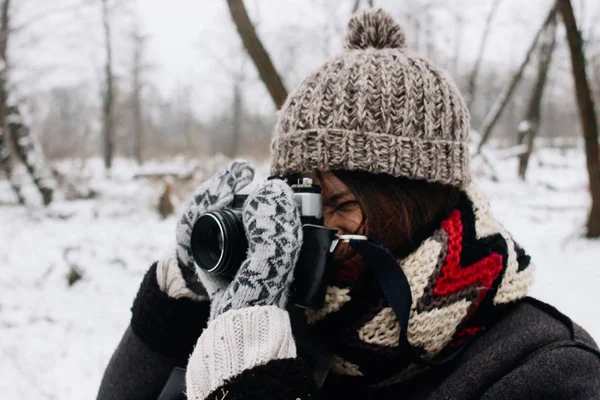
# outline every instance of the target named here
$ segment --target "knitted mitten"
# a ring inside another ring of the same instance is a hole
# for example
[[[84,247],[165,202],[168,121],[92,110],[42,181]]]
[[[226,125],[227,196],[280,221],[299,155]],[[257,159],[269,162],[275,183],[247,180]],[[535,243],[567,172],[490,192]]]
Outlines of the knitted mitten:
[[[228,310],[265,305],[274,305],[284,309],[287,302],[288,292],[293,276],[293,271],[298,258],[302,240],[302,232],[298,207],[294,200],[291,188],[281,180],[270,180],[254,192],[246,201],[242,212],[244,225],[249,246],[247,259],[244,261],[234,279],[226,289],[215,294],[211,304],[211,320]]]
[[[199,276],[211,297],[211,313],[209,325],[200,337],[188,363],[186,382],[188,399],[195,400],[214,398],[209,394],[228,380],[259,365],[263,365],[273,360],[295,358],[297,354],[288,313],[284,310],[288,297],[288,290],[293,278],[293,271],[298,258],[302,240],[302,233],[299,212],[290,187],[280,180],[270,180],[248,197],[243,209],[243,221],[249,246],[247,259],[243,262],[232,282],[225,288],[216,287],[208,275],[199,270]]]
[[[190,242],[193,225],[200,215],[210,211],[220,210],[232,204],[234,195],[251,182],[255,171],[244,161],[232,161],[225,170],[203,183],[197,188],[193,197],[188,204],[176,228],[176,252],[159,262],[157,268],[157,278],[159,286],[163,292],[167,293],[170,297],[179,298],[183,297],[208,300],[209,296],[205,287],[199,280],[195,270]],[[212,285],[222,286],[222,282],[212,281]]]

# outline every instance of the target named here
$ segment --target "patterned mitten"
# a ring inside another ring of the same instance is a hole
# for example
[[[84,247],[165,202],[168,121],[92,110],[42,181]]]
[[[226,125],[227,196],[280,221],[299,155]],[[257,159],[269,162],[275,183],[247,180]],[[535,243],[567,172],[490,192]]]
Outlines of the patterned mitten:
[[[157,279],[160,287],[163,292],[174,298],[193,298],[197,300],[203,299],[208,300],[211,291],[225,286],[224,282],[208,277],[207,282],[210,288],[199,280],[196,272],[190,244],[193,225],[200,215],[210,211],[220,210],[231,205],[234,195],[250,183],[254,176],[254,171],[246,161],[232,161],[225,170],[203,183],[197,188],[193,197],[186,207],[176,229],[176,251],[170,256],[160,261],[157,267]]]
[[[295,265],[299,256],[302,240],[301,221],[291,188],[281,180],[269,180],[246,199],[242,213],[245,230],[248,241],[248,255],[230,284],[223,289],[213,286],[214,291],[209,293],[211,299],[210,322],[200,337],[188,363],[186,378],[188,400],[198,400],[223,396],[215,391],[230,379],[254,368],[276,360],[297,358],[297,354],[289,317],[285,308]],[[200,271],[198,275],[207,288],[211,287],[208,275]]]
[[[225,290],[217,292],[211,302],[211,320],[231,309],[240,309],[248,307],[273,305],[284,309],[288,299],[288,291],[293,278],[293,271],[298,258],[302,242],[302,231],[298,207],[294,200],[292,189],[282,180],[269,180],[248,197],[243,208],[243,222],[249,246],[247,259],[243,262],[232,282]]]

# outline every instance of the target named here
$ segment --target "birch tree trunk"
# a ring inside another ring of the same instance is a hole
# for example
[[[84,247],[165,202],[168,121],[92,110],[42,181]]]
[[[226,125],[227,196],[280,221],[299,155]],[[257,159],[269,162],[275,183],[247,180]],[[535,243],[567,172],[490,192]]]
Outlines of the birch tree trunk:
[[[17,179],[14,177],[13,170],[13,160],[6,134],[8,131],[3,119],[0,129],[0,165],[4,171],[7,179],[9,180],[11,188],[17,198],[18,204],[25,204],[25,200],[21,192],[21,186]],[[0,72],[0,113],[4,114],[5,110],[4,103],[5,105],[4,74],[4,67]]]
[[[8,178],[20,204],[24,204],[25,200],[21,192],[20,184],[14,178],[12,168],[14,164],[11,153],[10,146],[11,141],[17,157],[23,162],[34,183],[41,194],[44,205],[48,205],[51,201],[55,185],[51,170],[47,166],[40,146],[34,139],[28,127],[16,102],[11,103],[8,87],[8,42],[10,35],[10,0],[5,0],[2,6],[0,33],[0,121],[0,157]]]
[[[287,96],[287,91],[280,76],[274,66],[268,53],[259,39],[242,0],[227,0],[230,13],[246,50],[258,71],[260,77],[267,89],[277,109],[281,108]]]
[[[25,165],[34,183],[41,194],[44,205],[50,204],[55,186],[54,178],[51,171],[47,166],[43,155],[40,150],[41,146],[35,141],[29,129],[17,107],[9,107],[6,121],[6,125],[11,136],[15,143],[15,148],[19,157]]]
[[[0,127],[0,164],[4,171],[7,179],[9,180],[11,187],[18,200],[19,204],[24,204],[25,200],[21,193],[21,188],[19,183],[15,178],[13,174],[13,166],[14,162],[7,138],[7,128],[5,122],[5,118],[1,117],[6,115],[6,100],[7,96],[5,79],[7,66],[5,62],[0,60],[0,117],[2,123]],[[2,4],[0,27],[0,58],[4,60],[5,58],[9,32],[8,23],[8,12],[10,0],[5,0]]]
[[[571,61],[575,85],[575,90],[583,132],[589,180],[589,186],[592,203],[587,223],[587,238],[600,238],[600,163],[598,137],[598,123],[596,118],[594,101],[587,77],[585,55],[583,51],[583,43],[574,14],[572,5],[570,0],[557,0],[557,5],[562,17],[566,30],[571,57]]]
[[[518,139],[518,144],[524,144],[526,140],[527,151],[519,156],[519,163],[518,172],[521,179],[524,181],[530,157],[533,151],[534,143],[535,138],[539,130],[539,125],[541,118],[542,101],[547,81],[549,67],[551,63],[554,49],[556,42],[556,34],[557,18],[555,17],[547,30],[540,50],[538,76],[530,99],[529,104],[524,120],[519,126]]]

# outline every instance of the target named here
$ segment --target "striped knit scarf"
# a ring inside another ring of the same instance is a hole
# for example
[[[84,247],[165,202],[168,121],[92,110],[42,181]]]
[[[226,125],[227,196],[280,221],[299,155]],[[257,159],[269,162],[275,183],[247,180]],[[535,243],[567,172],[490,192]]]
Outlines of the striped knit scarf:
[[[434,361],[445,357],[487,329],[502,314],[503,306],[525,297],[533,279],[533,269],[530,259],[505,230],[492,216],[486,199],[471,185],[465,191],[457,206],[443,222],[439,228],[410,255],[399,263],[410,284],[412,300],[407,336],[412,349],[407,349],[400,345],[400,326],[372,274],[366,268],[360,279],[360,285],[328,286],[325,306],[320,310],[308,312],[308,321],[334,353],[331,373],[361,377],[371,384],[384,386],[408,379],[413,375],[427,368],[410,362],[409,352],[416,353],[423,359]]]

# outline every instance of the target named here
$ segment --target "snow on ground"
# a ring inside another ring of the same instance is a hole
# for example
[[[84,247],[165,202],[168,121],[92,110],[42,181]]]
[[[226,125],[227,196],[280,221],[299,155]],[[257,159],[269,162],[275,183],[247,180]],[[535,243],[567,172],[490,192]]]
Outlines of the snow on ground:
[[[111,181],[103,177],[99,160],[86,163],[69,163],[60,166],[88,177],[99,198],[83,201],[56,201],[47,208],[15,206],[7,182],[0,181],[0,389],[3,399],[94,399],[104,369],[129,320],[129,308],[145,270],[173,244],[176,216],[161,220],[154,208],[163,186],[146,179],[132,179],[137,170],[133,165],[123,160],[117,161]],[[496,182],[477,176],[476,181],[489,198],[493,209],[503,224],[532,256],[537,268],[537,278],[532,295],[552,303],[589,331],[596,340],[600,340],[600,321],[596,308],[600,301],[600,242],[581,239],[589,204],[586,188],[585,161],[580,151],[546,151],[539,151],[533,161],[528,182],[522,183],[515,178],[516,161],[494,161],[500,181]],[[193,166],[180,159],[168,164],[146,166],[142,172],[161,170],[187,171]],[[83,270],[83,279],[68,287],[66,276],[72,264]],[[225,159],[218,158],[202,164],[205,172],[200,177],[210,176]],[[261,166],[258,176],[266,177],[267,167]]]

